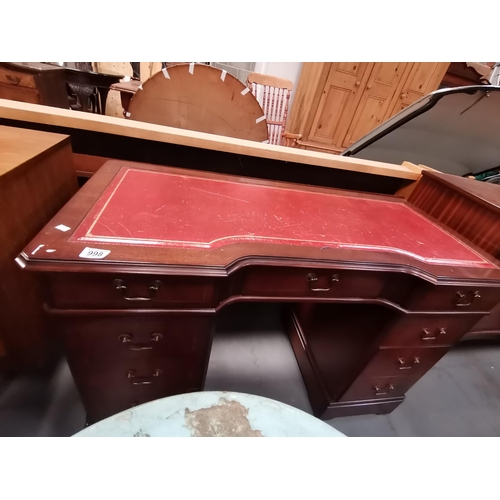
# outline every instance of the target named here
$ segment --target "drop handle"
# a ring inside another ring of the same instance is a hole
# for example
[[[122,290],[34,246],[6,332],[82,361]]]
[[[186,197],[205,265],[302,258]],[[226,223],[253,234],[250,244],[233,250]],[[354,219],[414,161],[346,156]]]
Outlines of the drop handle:
[[[420,358],[418,357],[414,357],[412,362],[410,363],[406,362],[404,358],[398,358],[399,368],[400,370],[404,370],[411,369],[416,365],[420,364]]]
[[[309,273],[306,277],[306,279],[309,283],[309,287],[311,291],[316,292],[326,292],[331,290],[331,286],[327,288],[320,288],[314,287],[314,284],[318,282],[318,278],[316,274],[314,273]],[[333,274],[330,280],[330,284],[331,283],[339,282],[339,278],[338,274]]]
[[[152,385],[156,378],[158,378],[162,373],[162,369],[155,369],[151,376],[137,376],[135,370],[129,370],[127,373],[127,377],[133,385]]]
[[[129,334],[122,334],[117,338],[123,343],[128,344],[129,350],[134,351],[144,351],[153,349],[153,345],[145,343],[133,343],[132,341],[133,335]],[[157,342],[163,338],[163,335],[160,333],[151,333],[151,342]]]
[[[432,335],[431,331],[427,328],[424,328],[423,331],[422,341],[434,340],[438,337],[436,335]],[[445,328],[440,328],[438,335],[444,335],[447,333]]]
[[[18,77],[10,75],[5,75],[7,80],[12,84],[14,85],[18,85],[20,83],[21,79]]]
[[[380,396],[389,394],[389,392],[394,390],[394,387],[391,383],[384,387],[380,387],[376,385],[374,387],[375,392],[375,396]]]
[[[160,288],[162,286],[162,282],[158,280],[155,280],[148,286],[149,296],[143,296],[131,297],[126,295],[127,291],[127,286],[124,281],[125,280],[117,279],[112,282],[116,290],[121,292],[123,298],[128,301],[151,301],[155,297],[156,293]]]
[[[480,298],[481,298],[479,291],[473,291],[475,292],[469,291],[466,292],[462,291],[457,291],[456,293],[456,297],[455,304],[459,307],[466,307],[471,305],[475,299]],[[465,298],[468,302],[463,302]]]

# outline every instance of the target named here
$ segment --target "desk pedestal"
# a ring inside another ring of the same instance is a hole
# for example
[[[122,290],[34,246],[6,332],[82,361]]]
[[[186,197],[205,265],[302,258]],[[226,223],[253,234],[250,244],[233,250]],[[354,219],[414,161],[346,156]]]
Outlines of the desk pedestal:
[[[408,390],[448,351],[452,343],[463,335],[475,320],[475,316],[469,317],[450,314],[439,316],[428,314],[403,314],[380,305],[362,304],[309,304],[296,305],[288,319],[287,328],[293,349],[307,388],[311,404],[315,415],[325,419],[337,417],[373,413],[380,414],[389,413],[402,403]]]

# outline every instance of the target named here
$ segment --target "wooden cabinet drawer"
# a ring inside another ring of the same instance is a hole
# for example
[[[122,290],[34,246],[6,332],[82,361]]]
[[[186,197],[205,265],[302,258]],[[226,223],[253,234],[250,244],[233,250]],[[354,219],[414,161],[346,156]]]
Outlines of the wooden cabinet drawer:
[[[411,347],[451,346],[463,336],[482,316],[474,314],[466,314],[462,315],[409,315],[399,318],[391,324],[381,338],[379,343],[380,347]]]
[[[247,269],[243,287],[243,295],[250,296],[295,297],[340,298],[358,297],[363,298],[376,298],[380,296],[387,278],[387,274],[375,272],[314,268],[260,267],[251,267]]]
[[[180,364],[173,361],[168,364],[151,361],[147,366],[144,362],[134,364],[132,368],[117,366],[113,364],[99,364],[93,368],[92,372],[83,376],[78,366],[69,364],[81,397],[87,416],[88,423],[93,423],[135,406],[164,397],[202,390],[200,380],[187,374],[181,377],[177,376]],[[129,378],[128,373],[134,374],[134,378]],[[138,382],[142,385],[137,385],[132,382]]]
[[[478,311],[482,312],[489,311],[495,307],[500,301],[500,287],[492,287],[488,288],[464,286],[436,286],[429,284],[422,284],[410,296],[403,305],[409,310],[430,311],[458,311],[463,312]]]
[[[35,80],[34,79],[34,75],[22,73],[8,69],[0,67],[0,83],[21,87],[36,88]]]
[[[86,318],[78,316],[65,318],[60,326],[68,362],[90,420],[95,421],[138,404],[162,397],[202,389],[211,345],[213,315],[163,315],[155,317],[139,315],[129,317],[107,316]]]
[[[416,376],[421,377],[448,351],[448,347],[436,347],[434,348],[410,348],[380,349],[366,366],[360,376],[362,378],[406,376]]]
[[[36,104],[40,104],[40,98],[38,90],[29,88],[12,86],[0,83],[0,98],[30,103]]]
[[[164,276],[128,274],[118,275],[110,274],[54,273],[47,277],[51,294],[50,306],[55,308],[76,309],[122,309],[141,308],[145,309],[164,308],[175,308],[212,307],[216,305],[216,279],[186,276]]]
[[[419,379],[419,377],[374,377],[372,378],[359,378],[353,383],[340,399],[340,401],[351,401],[368,400],[385,399],[404,395],[408,389],[414,385]]]
[[[487,337],[491,336],[496,337],[500,334],[500,304],[493,309],[489,315],[484,316],[471,327],[469,332],[471,336],[467,335],[467,338],[478,338],[478,334]],[[476,337],[473,337],[475,333]]]

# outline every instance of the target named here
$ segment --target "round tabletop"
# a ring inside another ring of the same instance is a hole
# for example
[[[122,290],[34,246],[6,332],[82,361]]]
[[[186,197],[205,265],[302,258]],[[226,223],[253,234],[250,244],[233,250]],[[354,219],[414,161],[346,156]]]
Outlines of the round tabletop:
[[[266,116],[260,104],[250,90],[236,78],[225,71],[201,64],[191,63],[172,66],[157,73],[140,85],[132,98],[126,115],[129,119],[177,128],[260,142],[267,142],[269,138]]]
[[[288,405],[263,397],[241,393],[215,392],[197,392],[162,398],[130,409],[110,417],[86,428],[75,435],[77,437],[344,437],[344,435],[326,423],[302,411]]]

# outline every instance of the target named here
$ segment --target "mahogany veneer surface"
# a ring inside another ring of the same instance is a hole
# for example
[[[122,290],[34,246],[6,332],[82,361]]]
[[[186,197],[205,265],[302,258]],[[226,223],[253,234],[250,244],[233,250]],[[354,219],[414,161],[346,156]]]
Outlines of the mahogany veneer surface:
[[[462,239],[480,248],[487,254],[496,259],[500,258],[500,185],[493,184],[436,172],[425,172],[408,200],[416,207],[434,220],[460,235]],[[500,306],[497,306],[490,315],[485,317],[478,322],[464,338],[500,337]]]

